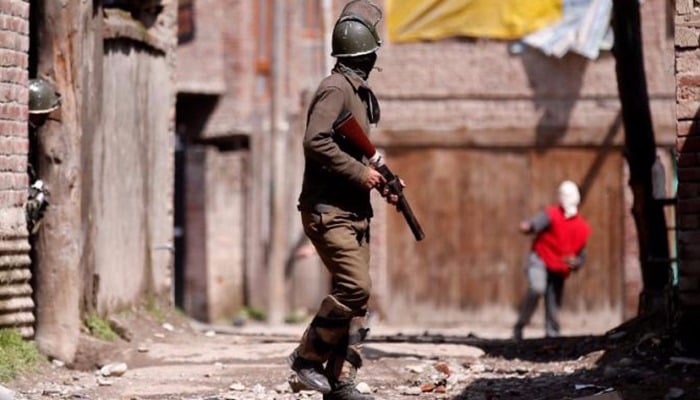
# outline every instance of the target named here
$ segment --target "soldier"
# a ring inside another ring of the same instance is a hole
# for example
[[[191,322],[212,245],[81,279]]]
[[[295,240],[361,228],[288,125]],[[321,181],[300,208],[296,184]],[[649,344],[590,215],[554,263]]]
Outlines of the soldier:
[[[29,98],[28,102],[29,114],[29,123],[31,128],[36,128],[44,123],[48,117],[48,115],[60,107],[61,103],[61,98],[52,85],[47,81],[43,79],[31,79],[28,84]]]
[[[381,19],[381,12],[377,6],[366,0],[354,0],[345,7],[334,27],[332,39],[332,55],[338,60],[331,74],[321,82],[309,107],[304,141],[305,167],[303,183],[298,205],[304,230],[332,276],[332,292],[323,300],[315,317],[303,335],[299,345],[289,358],[291,368],[295,371],[300,382],[309,388],[324,393],[323,399],[372,400],[371,396],[362,395],[355,388],[354,380],[357,370],[363,364],[357,347],[367,334],[366,321],[367,305],[370,292],[369,258],[370,220],[372,213],[370,202],[370,190],[382,186],[385,180],[351,144],[333,131],[334,124],[344,112],[352,113],[365,132],[369,132],[370,125],[379,122],[380,112],[377,100],[366,81],[377,59],[376,52],[382,44],[375,27]],[[396,197],[390,196],[386,199],[391,203],[396,203]]]

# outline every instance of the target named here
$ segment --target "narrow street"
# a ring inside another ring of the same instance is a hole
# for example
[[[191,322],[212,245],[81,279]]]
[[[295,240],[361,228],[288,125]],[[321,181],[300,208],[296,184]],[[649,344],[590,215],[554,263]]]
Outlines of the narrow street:
[[[527,339],[519,343],[505,338],[506,330],[500,329],[501,338],[487,339],[459,328],[422,332],[416,329],[406,329],[400,334],[395,328],[379,327],[363,349],[365,364],[357,381],[379,399],[420,398],[451,398],[476,400],[499,399],[577,399],[598,394],[592,399],[700,399],[698,383],[699,366],[692,360],[663,358],[659,338],[649,336],[640,338],[624,330],[603,336],[572,336],[556,339]],[[172,324],[141,319],[128,321],[131,341],[103,342],[84,335],[75,369],[69,369],[59,363],[44,366],[35,373],[24,376],[8,386],[17,391],[16,399],[199,399],[222,400],[245,399],[321,399],[320,395],[313,392],[292,393],[287,381],[290,373],[285,361],[302,329],[302,325],[285,326],[278,329],[252,325],[239,328],[205,326],[182,320]],[[120,377],[119,366],[111,373],[100,373],[100,368],[111,363],[126,363],[128,369]],[[498,337],[498,327],[489,332]],[[526,332],[526,338],[539,332]]]

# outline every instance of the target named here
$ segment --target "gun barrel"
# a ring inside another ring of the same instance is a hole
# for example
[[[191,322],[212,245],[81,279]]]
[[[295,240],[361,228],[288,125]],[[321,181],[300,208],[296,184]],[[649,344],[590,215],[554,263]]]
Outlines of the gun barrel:
[[[351,113],[345,113],[336,122],[333,127],[336,132],[342,135],[368,158],[373,159],[382,160],[373,144],[369,140],[357,121]],[[399,201],[396,208],[402,213],[413,234],[417,241],[423,240],[425,235],[407,200],[403,194],[403,187],[398,177],[382,162],[375,166],[385,179],[390,190],[394,194],[399,196]]]
[[[387,181],[387,185],[389,186],[390,192],[399,196],[397,207],[398,211],[401,212],[407,224],[411,230],[416,240],[420,241],[426,237],[421,227],[410,206],[408,201],[403,193],[403,187],[400,180],[386,165],[382,165],[377,169]]]
[[[404,195],[400,195],[398,206],[399,211],[401,212],[407,224],[411,230],[417,242],[425,238],[425,234],[421,227]]]

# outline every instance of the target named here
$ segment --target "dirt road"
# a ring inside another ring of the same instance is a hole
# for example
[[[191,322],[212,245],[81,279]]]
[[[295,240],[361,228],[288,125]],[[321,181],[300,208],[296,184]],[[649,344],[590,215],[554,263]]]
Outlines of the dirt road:
[[[554,339],[533,339],[517,342],[507,339],[486,339],[474,335],[438,334],[397,335],[395,331],[378,329],[372,340],[364,346],[365,367],[361,370],[358,381],[379,399],[426,398],[451,398],[477,400],[504,399],[574,399],[611,391],[623,399],[700,399],[699,366],[686,359],[671,359],[660,350],[664,338],[654,336],[640,337],[624,331],[611,336],[583,336]],[[285,361],[303,327],[295,326],[282,329],[225,329],[220,332],[193,329],[189,324],[165,325],[150,323],[138,327],[132,341],[107,344],[86,337],[77,367],[85,369],[81,372],[56,364],[46,366],[38,373],[27,375],[10,384],[18,399],[201,399],[214,400],[237,399],[321,399],[320,395],[311,392],[291,393],[287,380],[290,373]],[[121,376],[101,376],[98,366],[116,362],[126,363],[129,369]]]

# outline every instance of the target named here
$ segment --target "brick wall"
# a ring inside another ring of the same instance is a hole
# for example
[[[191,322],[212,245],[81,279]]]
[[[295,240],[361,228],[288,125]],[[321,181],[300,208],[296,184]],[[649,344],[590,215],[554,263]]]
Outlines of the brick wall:
[[[197,0],[195,4],[195,37],[178,45],[177,82],[178,92],[183,93],[218,96],[218,102],[204,126],[201,135],[206,138],[256,134],[269,128],[268,115],[270,108],[271,51],[273,30],[271,26],[261,26],[258,13],[266,11],[256,2],[236,0]],[[327,73],[323,51],[323,37],[309,34],[310,28],[322,29],[320,26],[309,27],[303,16],[302,7],[287,6],[288,26],[286,62],[287,96],[286,110],[291,120],[305,113],[303,102],[304,94],[315,89],[321,78]],[[267,34],[267,42],[260,38]],[[259,48],[266,45],[271,48]]]
[[[438,158],[448,159],[452,149],[468,149],[483,160],[482,170],[500,162],[493,149],[530,149],[536,146],[544,147],[542,164],[548,164],[549,171],[537,179],[548,179],[548,186],[534,180],[519,189],[517,185],[491,187],[501,201],[519,190],[532,192],[531,197],[546,197],[548,188],[556,184],[552,177],[567,171],[569,159],[552,157],[560,151],[574,153],[578,147],[590,149],[609,162],[596,173],[584,157],[575,170],[568,169],[569,178],[582,181],[584,177],[576,178],[579,171],[589,171],[585,178],[597,177],[591,184],[592,191],[600,190],[609,184],[607,197],[587,196],[582,213],[594,224],[589,251],[590,256],[586,272],[570,280],[564,305],[570,306],[581,300],[584,309],[608,300],[617,308],[620,281],[615,272],[623,277],[625,302],[629,317],[635,312],[641,281],[634,224],[625,198],[616,197],[627,185],[619,163],[610,161],[620,155],[623,135],[619,125],[620,110],[615,73],[615,60],[610,52],[602,52],[599,60],[589,61],[571,54],[561,59],[547,57],[532,48],[518,54],[511,53],[507,42],[476,39],[398,44],[388,40],[379,52],[378,64],[384,71],[372,75],[371,82],[380,97],[383,117],[374,139],[388,150],[390,163],[408,180],[408,193],[418,216],[423,219],[427,232],[432,221],[442,218],[432,206],[420,208],[420,191],[413,191],[409,165],[401,166],[399,150],[394,157],[390,150],[418,148],[429,154],[430,149],[445,149]],[[673,71],[673,8],[667,2],[647,1],[641,7],[645,64],[657,144],[670,149],[675,143],[675,81]],[[514,234],[510,246],[494,253],[499,255],[490,263],[474,261],[475,257],[447,257],[436,264],[468,262],[470,269],[483,272],[479,279],[494,270],[494,265],[503,265],[504,275],[520,278],[520,265],[511,254],[525,248]],[[457,193],[449,193],[443,184],[439,189],[446,193],[440,205],[449,204],[450,197],[472,192],[468,206],[450,211],[455,220],[464,219],[467,227],[474,222],[465,216],[479,199],[478,189],[464,184]],[[519,210],[510,218],[524,218],[542,204],[511,198],[499,204],[498,210]],[[620,207],[614,214],[623,224],[623,237],[605,242],[605,230],[616,228],[606,224],[608,213],[616,206]],[[495,243],[510,232],[511,221],[501,216],[502,220],[489,222],[502,228],[483,242]],[[390,277],[393,260],[401,255],[391,249],[388,258]],[[414,169],[430,171],[429,165],[418,164],[422,159],[416,158]],[[530,169],[529,163],[524,163],[521,169],[508,170],[513,175]],[[420,245],[439,249],[440,243],[432,245],[430,237]],[[427,171],[420,183],[436,178]],[[461,246],[483,246],[476,239]],[[452,278],[455,282],[462,270],[455,268]],[[499,296],[515,289],[503,286]],[[454,163],[454,168],[465,169],[464,164]],[[478,234],[483,237],[489,232],[484,228]],[[594,280],[609,276],[613,278],[598,282]],[[392,304],[400,303],[392,297]],[[488,282],[499,282],[499,277]]]
[[[679,240],[680,276],[679,286],[680,328],[681,339],[685,341],[687,345],[694,346],[696,351],[700,349],[695,340],[700,332],[700,323],[697,319],[700,315],[700,135],[700,42],[700,0],[676,0],[675,35],[677,98],[677,142],[679,175],[678,200],[678,220],[680,228]]]
[[[29,31],[28,25],[29,3],[23,0],[7,0],[0,3],[0,142],[0,328],[19,328],[23,335],[30,337],[33,333],[33,304],[31,296],[29,246],[24,207],[27,196],[28,179],[27,170],[28,151],[27,68],[28,63]]]
[[[379,52],[378,65],[384,69],[370,78],[383,106],[380,130],[396,132],[420,131],[425,134],[465,131],[473,133],[465,137],[465,141],[474,141],[486,138],[488,144],[498,145],[494,131],[505,130],[516,132],[522,140],[534,138],[533,131],[566,127],[566,133],[557,144],[565,145],[579,143],[598,144],[619,113],[614,57],[610,52],[603,52],[598,60],[589,61],[577,56],[567,56],[560,60],[542,55],[539,51],[528,49],[520,54],[510,54],[507,42],[484,40],[452,40],[399,44],[388,41]],[[672,99],[674,91],[672,33],[667,23],[668,10],[665,2],[652,1],[642,4],[642,11],[645,64],[657,139],[668,146],[673,143],[674,112]],[[580,139],[576,132],[584,132]]]
[[[415,146],[428,150],[433,146],[463,148],[530,147],[555,134],[554,146],[602,148],[619,113],[613,56],[608,52],[595,62],[571,55],[561,60],[549,58],[531,49],[522,54],[511,54],[507,42],[483,40],[449,40],[398,45],[387,40],[379,53],[378,64],[384,71],[372,73],[371,82],[382,104],[382,120],[377,130],[373,130],[374,140],[384,148]],[[200,134],[206,138],[245,134],[251,136],[251,193],[246,211],[252,215],[262,214],[263,226],[268,217],[250,204],[265,204],[267,167],[255,167],[261,151],[255,144],[255,137],[264,136],[268,128],[269,96],[265,95],[265,64],[259,62],[260,28],[254,7],[257,3],[238,0],[197,0],[195,7],[195,37],[178,47],[178,88],[179,92],[211,95],[218,100]],[[657,137],[662,145],[672,146],[675,139],[673,56],[672,30],[667,23],[668,9],[664,2],[647,2],[642,6],[647,74]],[[288,6],[287,110],[290,122],[290,149],[299,149],[298,138],[303,129],[306,98],[327,71],[323,37],[309,34],[301,8]],[[291,238],[300,234],[294,209],[302,167],[299,150],[289,154],[289,212],[293,217]],[[253,262],[248,285],[253,288],[265,283],[264,270]],[[380,292],[386,294],[390,285],[386,268],[374,268]],[[395,257],[380,239],[374,253],[386,256],[373,258],[376,265]],[[347,0],[333,0],[332,22]],[[617,129],[611,139],[616,152],[620,148],[622,136]],[[250,228],[249,236],[265,241],[267,235]],[[621,168],[613,166],[600,174],[619,176]],[[374,221],[377,233],[385,227],[381,216]],[[425,212],[421,216],[427,220],[436,215]],[[253,300],[254,306],[264,306],[266,302]],[[246,259],[255,260],[250,247]],[[638,264],[629,266],[637,273],[638,278]],[[327,26],[323,35],[330,34]]]

